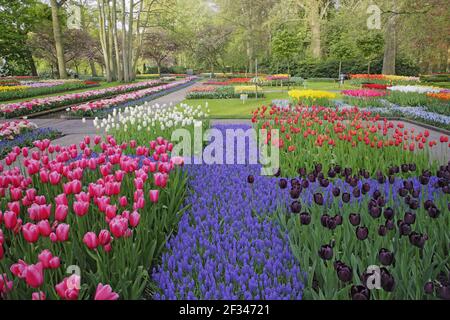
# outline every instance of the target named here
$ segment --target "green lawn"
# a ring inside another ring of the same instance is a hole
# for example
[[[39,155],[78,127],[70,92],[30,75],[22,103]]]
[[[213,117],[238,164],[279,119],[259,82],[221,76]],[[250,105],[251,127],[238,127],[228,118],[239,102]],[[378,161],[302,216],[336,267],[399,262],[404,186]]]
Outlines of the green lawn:
[[[183,103],[194,106],[201,105],[205,106],[205,103],[208,102],[208,106],[210,110],[210,118],[215,119],[223,119],[227,118],[234,119],[240,119],[251,118],[251,114],[255,109],[264,105],[269,105],[274,99],[289,99],[287,92],[277,92],[275,93],[266,93],[265,98],[257,99],[249,99],[244,103],[239,99],[187,99],[183,101]]]
[[[1,103],[9,104],[10,103],[14,103],[31,100],[33,99],[40,98],[55,96],[61,96],[67,94],[78,93],[92,90],[96,90],[117,86],[126,84],[121,82],[116,81],[114,82],[100,82],[100,86],[91,87],[74,90],[71,90],[57,93],[40,95],[31,97],[24,98],[13,100],[9,100],[4,102],[0,102]],[[140,79],[135,82],[138,82],[149,81],[150,79]]]

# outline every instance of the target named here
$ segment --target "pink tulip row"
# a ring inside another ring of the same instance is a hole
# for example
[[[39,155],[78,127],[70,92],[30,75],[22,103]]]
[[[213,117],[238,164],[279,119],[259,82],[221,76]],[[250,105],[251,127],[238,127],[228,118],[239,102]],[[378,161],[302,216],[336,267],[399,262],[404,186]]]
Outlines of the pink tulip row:
[[[18,135],[22,133],[27,130],[31,130],[36,128],[37,126],[33,123],[26,120],[18,120],[14,121],[11,121],[0,124],[0,141],[5,140],[12,140]]]
[[[111,135],[104,140],[99,136],[92,138],[87,136],[79,144],[66,147],[51,144],[50,140],[34,141],[36,151],[15,147],[5,159],[6,167],[0,164],[0,203],[5,204],[0,214],[0,299],[6,298],[17,290],[15,297],[43,300],[50,296],[68,300],[79,299],[81,277],[73,275],[52,283],[61,273],[63,262],[70,265],[74,246],[78,246],[77,255],[85,250],[85,257],[77,256],[75,262],[79,263],[93,254],[99,258],[115,249],[114,255],[121,254],[128,257],[121,242],[129,240],[139,242],[139,233],[134,232],[141,224],[140,211],[158,205],[160,190],[167,187],[170,172],[183,164],[182,158],[168,156],[174,145],[160,137],[150,142],[148,146],[137,146],[135,141],[118,144]],[[110,285],[104,285],[98,281],[93,299],[119,299],[119,293],[114,292]],[[125,150],[132,150],[136,156],[125,155]],[[94,157],[93,150],[100,153]],[[28,289],[24,291],[22,281]],[[9,269],[10,275],[4,272]]]
[[[20,109],[27,109],[31,110],[36,107],[39,107],[43,105],[50,105],[74,102],[82,100],[83,101],[102,97],[108,95],[121,93],[150,87],[156,85],[161,82],[158,80],[153,80],[149,81],[141,82],[131,84],[123,85],[102,89],[85,91],[85,92],[67,94],[58,96],[54,96],[42,98],[38,98],[26,101],[6,104],[0,104],[0,113],[10,113]]]
[[[141,90],[117,96],[110,99],[106,99],[98,100],[78,105],[71,108],[72,112],[76,113],[83,112],[81,113],[87,112],[110,108],[124,103],[142,98],[146,96],[150,95],[173,88],[191,81],[191,78],[185,78],[185,79],[162,85]]]
[[[343,95],[348,96],[360,98],[368,98],[386,96],[388,92],[379,90],[363,89],[359,89],[361,90],[343,90],[342,93]]]

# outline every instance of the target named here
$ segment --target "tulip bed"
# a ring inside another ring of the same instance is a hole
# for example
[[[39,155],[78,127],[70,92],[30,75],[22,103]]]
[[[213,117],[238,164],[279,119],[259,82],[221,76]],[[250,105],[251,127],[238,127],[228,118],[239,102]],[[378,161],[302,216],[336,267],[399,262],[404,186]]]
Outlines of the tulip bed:
[[[57,81],[27,82],[22,82],[22,84],[18,86],[3,87],[5,88],[9,88],[9,90],[5,91],[0,88],[0,101],[4,101],[25,98],[42,95],[51,94],[90,87],[94,87],[100,85],[96,82],[84,81],[73,80],[65,81],[59,80]]]
[[[158,258],[167,238],[174,231],[183,209],[182,204],[186,190],[186,176],[179,167],[180,160],[168,157],[173,144],[160,137],[150,143],[151,147],[137,146],[135,141],[119,143],[109,135],[104,142],[98,135],[92,140],[88,136],[80,144],[64,147],[52,145],[49,140],[37,141],[33,144],[37,150],[32,152],[25,148],[13,150],[6,158],[7,167],[0,166],[0,290],[0,299],[63,299],[67,300],[84,299],[137,299],[143,297],[147,285],[148,271]],[[124,154],[125,149],[134,151],[129,155]]]
[[[297,103],[301,103],[307,106],[315,106],[319,105],[324,106],[334,107],[334,103],[332,100],[338,96],[334,93],[326,91],[314,90],[290,90],[288,93],[289,97]]]
[[[187,94],[186,99],[239,99],[242,94],[247,94],[248,98],[256,98],[257,94],[259,99],[264,97],[264,92],[261,87],[251,86],[229,86],[231,85],[217,87],[210,85],[204,85],[206,86],[196,87],[191,89]]]
[[[446,96],[442,93],[434,91],[414,92],[391,91],[387,97],[386,95],[386,100],[396,105],[402,106],[419,107],[425,107],[428,111],[443,115],[450,116],[450,103],[448,99],[441,99]]]
[[[18,117],[34,113],[72,104],[107,97],[111,97],[123,93],[130,92],[145,88],[148,88],[159,85],[161,82],[158,80],[154,80],[150,81],[141,82],[96,90],[91,90],[79,93],[74,93],[57,96],[52,96],[44,98],[39,98],[27,101],[7,104],[0,104],[0,115],[6,118],[11,118]]]
[[[342,94],[344,97],[344,102],[350,105],[355,106],[362,108],[373,107],[382,107],[383,103],[378,99],[387,95],[387,91],[367,89],[363,89],[361,90],[342,90]]]
[[[189,77],[181,80],[144,89],[125,94],[119,95],[108,99],[98,100],[92,101],[87,103],[74,106],[70,108],[70,114],[81,117],[90,116],[94,116],[99,113],[102,113],[106,110],[116,107],[118,107],[128,102],[137,100],[163,92],[169,90],[173,89],[191,82],[194,78]]]

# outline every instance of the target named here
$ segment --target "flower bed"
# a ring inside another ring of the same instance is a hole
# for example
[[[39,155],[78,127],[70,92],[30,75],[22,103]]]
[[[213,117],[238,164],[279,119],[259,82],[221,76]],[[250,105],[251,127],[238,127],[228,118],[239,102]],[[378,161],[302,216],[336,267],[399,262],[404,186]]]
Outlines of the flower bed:
[[[3,93],[0,89],[0,101],[3,101],[31,97],[41,95],[50,94],[67,91],[91,87],[100,85],[96,82],[81,81],[75,80],[61,81],[56,81],[28,82],[21,82],[21,85],[12,87],[9,88],[15,88],[15,90],[4,91]]]
[[[449,193],[448,166],[438,171],[440,178],[433,176],[430,171],[426,170],[418,176],[410,179],[401,179],[392,174],[389,178],[367,179],[361,176],[352,176],[350,166],[340,167],[336,166],[331,168],[332,174],[316,170],[293,180],[280,179],[278,183],[285,195],[288,209],[278,211],[279,220],[283,230],[288,230],[292,250],[294,255],[302,266],[309,266],[308,280],[305,284],[304,299],[349,299],[358,300],[381,299],[385,300],[398,299],[404,300],[415,299],[450,299],[449,290],[448,229],[450,222],[448,198]],[[333,182],[329,182],[334,173],[342,173],[344,177]],[[393,172],[403,170],[404,166],[411,168],[414,163],[392,168]],[[377,290],[369,290],[370,285],[378,285],[374,279],[380,279]],[[320,163],[316,163],[316,169],[320,167]]]
[[[189,83],[193,78],[185,78],[187,79],[176,81],[171,83],[153,87],[125,94],[119,95],[109,99],[97,100],[83,104],[71,107],[70,109],[70,113],[77,116],[93,116],[97,113],[108,109],[113,107],[118,106],[127,102],[136,100],[140,99],[144,97],[153,95],[157,93],[172,89],[184,84]]]
[[[400,106],[409,107],[425,107],[429,111],[449,116],[450,114],[450,106],[447,100],[439,98],[444,94],[441,93],[441,89],[432,87],[417,87],[400,87],[394,88],[386,98],[390,102]],[[390,90],[393,88],[389,88]]]
[[[379,115],[366,111],[361,111],[357,108],[338,110],[321,107],[305,108],[301,107],[288,111],[265,107],[254,112],[252,121],[263,129],[275,128],[280,130],[279,140],[270,142],[280,147],[280,164],[282,172],[290,176],[296,175],[299,168],[312,169],[315,163],[320,162],[324,164],[323,171],[328,172],[332,163],[339,164],[345,164],[353,169],[355,173],[362,170],[372,177],[378,172],[388,174],[390,166],[406,163],[416,163],[418,173],[426,169],[437,169],[437,164],[432,162],[429,155],[428,149],[436,146],[438,142],[433,140],[429,140],[429,132],[413,132],[403,129],[400,125],[395,127],[393,123],[382,119]],[[407,170],[403,175],[407,176],[413,174]],[[447,144],[443,143],[443,147],[447,148]]]
[[[389,85],[399,85],[415,83],[419,82],[420,79],[418,77],[400,76],[394,75],[370,74],[351,74],[350,77],[352,83],[356,84],[371,83]]]
[[[26,120],[18,120],[16,121],[11,121],[0,124],[0,141],[8,140],[12,140],[18,135],[37,128],[37,126],[33,123]]]
[[[0,114],[7,118],[12,118],[47,110],[76,103],[104,97],[108,97],[123,93],[129,92],[158,85],[161,81],[153,80],[151,81],[141,82],[125,85],[96,90],[92,90],[79,93],[75,93],[58,96],[53,96],[44,98],[40,98],[22,102],[6,104],[0,104]]]
[[[287,240],[267,213],[276,209],[278,202],[276,198],[277,190],[271,187],[274,183],[265,177],[258,177],[259,165],[193,165],[185,167],[189,173],[191,192],[185,202],[193,205],[183,216],[180,222],[178,234],[170,240],[159,267],[153,272],[153,279],[157,286],[156,299],[228,299],[233,300],[248,299],[301,299],[303,291],[304,274],[290,252]],[[220,130],[241,128],[247,130],[247,126],[215,126]],[[255,174],[255,182],[252,186],[246,182],[249,174]]]
[[[167,237],[176,227],[186,190],[185,185],[186,177],[170,157],[171,144],[162,138],[150,142],[151,147],[137,146],[133,141],[120,143],[110,136],[104,141],[98,136],[91,140],[88,136],[80,144],[67,147],[51,145],[49,140],[38,141],[34,143],[38,151],[30,152],[25,148],[13,151],[6,159],[8,167],[0,169],[1,206],[2,210],[0,222],[0,261],[1,297],[5,299],[62,299],[66,300],[87,299],[137,299],[142,297],[148,278],[148,271],[158,259]],[[127,156],[122,152],[128,145],[136,156]],[[92,150],[99,150],[100,154],[94,154]],[[20,165],[27,169],[22,172]],[[157,153],[160,160],[154,159]]]
[[[205,86],[203,91],[201,86],[198,90],[196,87],[187,94],[186,99],[238,99],[242,93],[248,94],[248,98],[256,98],[256,90],[255,86],[223,86],[219,87],[209,86]],[[264,92],[260,87],[258,93],[258,98],[264,97]]]
[[[390,86],[384,84],[368,83],[363,83],[362,86],[362,88],[366,89],[381,90],[388,90],[386,89]]]
[[[344,90],[341,92],[344,97],[344,102],[353,106],[362,107],[379,107],[383,106],[382,102],[378,99],[387,95],[386,91],[367,89],[363,89],[361,90]]]
[[[295,101],[295,102],[300,103],[307,106],[319,105],[324,106],[329,106],[331,107],[335,105],[330,99],[335,99],[337,95],[334,93],[326,91],[312,90],[290,90],[288,93],[289,97]]]

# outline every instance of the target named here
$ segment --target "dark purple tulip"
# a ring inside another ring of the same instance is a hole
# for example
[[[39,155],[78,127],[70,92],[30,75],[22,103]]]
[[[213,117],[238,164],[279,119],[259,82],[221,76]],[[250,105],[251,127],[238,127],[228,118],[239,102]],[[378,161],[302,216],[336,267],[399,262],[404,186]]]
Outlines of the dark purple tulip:
[[[422,249],[424,246],[427,239],[428,241],[428,236],[426,235],[420,234],[416,232],[411,232],[409,236],[410,243],[414,246],[415,246]]]
[[[379,250],[378,258],[382,265],[388,266],[392,264],[394,260],[394,254],[388,250],[384,248],[383,248]]]
[[[334,216],[334,220],[335,220],[337,225],[342,225],[343,219],[341,215],[338,214]]]
[[[387,230],[386,226],[382,225],[380,225],[378,229],[378,234],[381,236],[385,236],[387,234]]]
[[[293,201],[291,204],[291,212],[294,213],[300,213],[301,209],[301,205],[300,202],[297,201]]]
[[[301,188],[301,184],[299,180],[296,178],[292,179],[291,180],[291,185],[292,187],[296,187]]]
[[[378,206],[383,207],[385,207],[383,206],[387,203],[386,202],[384,197],[379,197],[377,200],[377,202]]]
[[[410,225],[414,224],[416,219],[416,214],[411,212],[406,212],[404,216],[404,222]]]
[[[395,225],[393,220],[387,220],[385,224],[386,228],[389,230],[393,230],[395,229]]]
[[[349,177],[349,181],[348,182],[352,188],[354,188],[358,185],[358,181],[357,177]]]
[[[322,245],[318,253],[321,259],[326,260],[331,260],[331,259],[333,256],[333,249],[330,245],[326,244],[328,245]]]
[[[410,209],[414,210],[418,209],[420,205],[418,200],[414,199],[411,199],[409,203],[409,205]]]
[[[337,187],[333,187],[332,189],[332,193],[334,197],[338,197],[340,194],[340,189]]]
[[[391,185],[395,183],[395,176],[391,175],[388,177],[388,180]]]
[[[405,222],[401,220],[398,221],[398,226],[400,235],[405,236],[409,235],[410,234],[412,230],[410,225]]]
[[[436,207],[430,207],[427,211],[429,216],[434,219],[438,218],[440,214],[440,210]]]
[[[434,286],[433,282],[427,282],[424,286],[424,292],[427,294],[433,294],[434,290]]]
[[[352,193],[355,198],[359,198],[361,194],[361,190],[357,187],[355,187],[352,192]]]
[[[352,175],[352,169],[350,168],[344,168],[344,174],[345,176],[349,176]]]
[[[398,192],[401,197],[405,197],[408,193],[408,190],[404,188],[400,188]]]
[[[409,171],[414,172],[415,172],[417,168],[415,163],[411,163],[410,165],[409,163]]]
[[[314,202],[318,205],[323,205],[324,201],[323,195],[320,193],[315,193],[313,197],[314,198]]]
[[[450,194],[450,186],[444,186],[442,189],[442,191],[446,194]]]
[[[320,164],[316,164],[315,167],[315,172],[318,173],[322,171],[322,164],[318,163]]]
[[[321,223],[322,226],[324,227],[328,227],[328,221],[330,218],[331,217],[327,214],[323,214],[320,219]]]
[[[423,175],[419,177],[419,180],[422,185],[428,185],[430,179],[429,178],[429,177]]]
[[[297,187],[295,187],[290,190],[290,195],[292,199],[297,199],[299,198],[301,193],[301,189]]]
[[[309,213],[305,212],[304,212],[300,214],[300,221],[302,225],[309,225],[311,221],[311,217]]]
[[[342,169],[340,165],[335,165],[334,167],[334,171],[339,174],[340,172],[341,174],[341,169]]]
[[[336,172],[332,169],[331,168],[328,172],[328,177],[332,178],[336,177]]]
[[[336,228],[338,223],[337,222],[335,218],[331,217],[329,217],[326,222],[326,227],[331,230],[337,229]]]
[[[424,202],[424,206],[425,210],[427,210],[432,207],[435,206],[432,200],[427,200]]]
[[[373,194],[373,198],[376,200],[381,196],[381,192],[379,190],[375,190]]]
[[[309,181],[307,179],[303,179],[305,180],[302,180],[302,186],[305,190],[306,189],[309,187]]]
[[[389,207],[385,209],[383,214],[386,219],[392,219],[394,217],[394,213],[395,214],[393,209]]]
[[[404,180],[403,182],[404,188],[408,190],[412,190],[414,185],[413,186],[413,182],[408,180]]]
[[[254,176],[253,175],[249,175],[247,178],[248,183],[253,184],[255,180]]]
[[[353,285],[351,288],[350,293],[352,300],[370,300],[370,293],[369,289],[364,286],[360,285]]]
[[[418,189],[414,190],[411,192],[411,195],[414,196],[412,197],[416,199],[419,198],[420,194],[420,190]]]
[[[307,178],[308,178],[309,182],[314,183],[316,181],[316,177],[315,175],[311,173],[312,174],[309,174]]]
[[[391,292],[394,290],[395,286],[395,278],[390,274],[386,268],[381,268],[381,287],[387,292]]]
[[[450,300],[450,285],[445,285],[447,286],[441,286],[437,287],[436,293],[437,291],[437,296],[441,299],[446,300]]]
[[[335,269],[337,273],[338,279],[342,281],[343,282],[349,282],[352,280],[353,274],[352,268],[348,266],[340,261],[336,261],[334,264]]]
[[[329,180],[327,179],[321,179],[320,182],[320,186],[325,188],[328,187],[329,183]]]
[[[351,197],[351,195],[350,194],[345,192],[345,193],[342,194],[342,200],[344,203],[348,203],[350,201]]]
[[[379,175],[377,178],[378,183],[380,184],[384,184],[386,180],[385,176],[383,175]]]
[[[370,184],[366,182],[366,184],[365,182],[362,186],[362,193],[365,194],[369,192],[370,190]]]
[[[281,189],[285,189],[287,187],[288,183],[289,182],[285,179],[280,179],[278,185],[279,183],[279,186]]]
[[[350,223],[354,226],[358,226],[359,225],[361,221],[361,217],[360,214],[352,213],[349,215],[349,219]]]
[[[306,176],[306,168],[299,168],[298,170],[298,174],[303,177]]]
[[[359,240],[363,240],[367,239],[368,235],[369,232],[367,227],[362,227],[358,226],[356,229],[356,235],[358,239]]]
[[[369,213],[374,219],[375,217],[375,219],[380,217],[382,212],[381,208],[377,206],[374,206],[369,209]]]
[[[409,166],[406,164],[402,164],[401,167],[401,169],[403,173],[407,173],[409,170]]]

